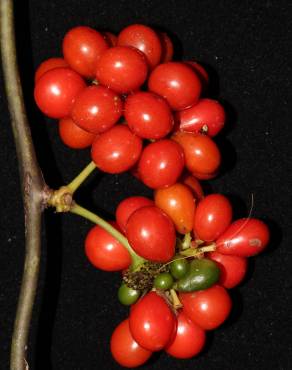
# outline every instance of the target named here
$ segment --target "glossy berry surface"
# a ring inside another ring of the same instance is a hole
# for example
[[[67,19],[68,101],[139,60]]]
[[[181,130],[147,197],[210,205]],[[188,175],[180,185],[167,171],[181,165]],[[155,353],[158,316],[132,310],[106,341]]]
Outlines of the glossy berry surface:
[[[71,29],[66,34],[63,41],[63,52],[64,58],[71,68],[83,76],[87,78],[95,78],[96,66],[97,62],[101,56],[109,47],[102,34],[92,28],[83,26],[79,26]]]
[[[245,218],[234,221],[228,228],[216,241],[217,249],[216,249],[219,253],[244,257],[248,257],[256,255],[263,251],[269,242],[270,236],[269,230],[265,223],[260,220],[253,218]]]
[[[142,147],[141,139],[133,134],[126,125],[118,125],[113,127],[109,130],[97,136],[92,145],[91,156],[97,167],[103,171],[109,173],[120,173],[126,171],[136,163],[141,153]]]
[[[167,262],[172,258],[174,254],[176,238],[174,225],[168,216],[161,210],[157,207],[153,206],[146,206],[148,207],[143,207],[135,211],[129,218],[126,228],[126,235],[132,248],[133,248],[138,255],[150,261],[159,262]]]
[[[184,167],[184,152],[180,145],[171,140],[164,139],[150,144],[146,147],[144,149],[138,164],[138,175],[140,180],[149,187],[155,189],[166,187],[174,184],[181,174]]]
[[[222,324],[227,318],[231,310],[232,303],[229,295],[225,289],[219,285],[215,285],[208,289],[190,293],[180,293],[179,297],[183,305],[183,312],[196,324],[205,330],[212,330],[216,328]]]
[[[170,62],[161,64],[154,69],[149,76],[148,85],[150,91],[162,96],[166,99],[173,110],[180,110],[188,108],[197,102],[201,92],[201,84],[200,80],[190,67],[183,63],[175,62]]]
[[[149,27],[141,24],[134,24],[125,28],[120,32],[118,36],[117,45],[122,46],[131,46],[141,51],[145,56],[151,69],[157,65],[161,61],[162,48],[161,43],[159,37],[155,31]]]
[[[124,115],[127,122],[132,131],[142,138],[149,139],[159,139],[165,137],[171,130],[173,126],[173,116],[168,104],[163,98],[155,94],[148,92],[137,92],[132,95],[129,95],[125,103],[125,110]]]
[[[186,166],[188,170],[192,173],[212,174],[217,171],[221,162],[221,157],[220,152],[217,146],[213,140],[207,136],[199,134],[188,133],[184,132],[176,132],[172,137],[172,139],[181,145],[184,151]]]
[[[141,196],[133,196],[125,199],[121,202],[119,204],[116,210],[115,217],[116,215],[116,220],[119,226],[124,233],[125,233],[128,220],[132,213],[136,211],[136,210],[146,206],[154,206],[154,201],[148,198]]]
[[[171,289],[172,286],[174,281],[172,275],[169,273],[165,272],[157,275],[154,280],[153,285],[156,289],[165,290],[167,290]]]
[[[147,76],[148,68],[146,59],[143,53],[136,49],[131,47],[117,46],[107,50],[98,61],[96,71],[96,78],[101,84],[119,93],[128,93],[137,90],[145,81]]]
[[[197,104],[187,109],[177,112],[177,119],[179,122],[179,127],[181,131],[191,132],[196,133],[204,133],[211,137],[215,136],[221,131],[224,126],[225,120],[226,118],[224,109],[220,103],[216,100],[210,99],[205,98],[200,100]]]
[[[37,105],[42,112],[49,117],[58,119],[66,117],[70,114],[72,107],[77,96],[86,86],[85,82],[76,72],[69,68],[56,68],[48,71],[39,78],[35,86],[34,93],[34,97]]]
[[[204,241],[209,242],[216,240],[228,227],[232,220],[232,207],[228,199],[224,196],[220,194],[210,194],[200,201],[197,207],[196,213],[194,219],[194,232],[197,238]]]
[[[204,346],[206,339],[206,335],[204,330],[193,322],[192,322],[182,311],[178,313],[177,320],[178,321],[176,334],[174,339],[169,346],[165,349],[168,354],[176,358],[185,359],[193,357],[200,353]]]
[[[195,202],[191,190],[187,186],[180,183],[177,183],[173,185],[166,188],[156,190],[154,198],[155,200],[155,204],[165,212],[172,220],[175,226],[177,231],[182,234],[185,234],[191,231],[193,227],[193,221],[195,213]]]
[[[182,258],[182,256],[181,255],[177,255],[173,260],[170,265],[170,271],[173,277],[177,279],[180,279],[185,277],[188,272],[189,268],[189,264],[187,260],[188,259]]]
[[[122,270],[129,267],[131,263],[131,258],[129,253],[122,244],[115,239],[115,238],[102,228],[97,225],[91,229],[87,235],[85,242],[85,253],[89,260],[96,268],[107,271],[117,271]]]
[[[149,359],[152,354],[152,352],[140,346],[134,339],[131,333],[129,326],[129,321],[130,320],[126,319],[117,326],[114,331],[111,338],[110,343],[111,352],[113,357],[118,364],[124,367],[129,368],[137,367],[145,363]]]
[[[118,94],[111,90],[100,85],[101,86],[90,86],[84,89],[77,97],[72,108],[71,115],[72,118],[77,125],[86,130],[95,134],[102,133],[110,128],[118,121],[122,114],[123,104]]]
[[[211,287],[219,280],[220,270],[217,263],[207,258],[198,258],[193,260],[189,263],[189,267],[187,272],[185,276],[177,281],[174,286],[175,289],[180,292],[188,292],[201,291]]]
[[[134,338],[142,347],[151,351],[158,351],[164,348],[169,342],[176,327],[176,317],[164,299],[155,292],[149,292],[134,305],[130,313],[129,324],[130,322],[130,330]]]
[[[121,304],[129,306],[135,303],[138,299],[140,295],[140,291],[129,287],[124,283],[122,283],[118,291],[118,298]]]

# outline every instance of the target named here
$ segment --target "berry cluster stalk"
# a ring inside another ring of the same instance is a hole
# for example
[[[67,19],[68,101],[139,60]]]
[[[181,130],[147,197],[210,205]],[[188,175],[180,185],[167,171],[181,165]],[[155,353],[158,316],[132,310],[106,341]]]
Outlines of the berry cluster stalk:
[[[13,8],[13,0],[1,0],[1,13],[0,24],[2,65],[8,104],[11,117],[11,123],[16,146],[24,206],[25,224],[25,258],[23,274],[19,297],[17,310],[11,347],[11,370],[28,370],[28,365],[26,358],[26,352],[31,318],[38,280],[41,249],[41,215],[45,202],[46,187],[37,161],[25,110],[16,57],[14,29]]]

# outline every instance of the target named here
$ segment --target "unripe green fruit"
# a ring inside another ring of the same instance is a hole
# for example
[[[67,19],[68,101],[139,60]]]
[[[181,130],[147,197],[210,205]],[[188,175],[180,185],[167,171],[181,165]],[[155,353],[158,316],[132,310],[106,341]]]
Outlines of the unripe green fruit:
[[[130,288],[124,283],[122,283],[118,291],[118,298],[120,302],[121,303],[125,305],[131,305],[135,303],[138,299],[140,295],[140,292],[141,291]]]
[[[202,290],[206,289],[210,287],[218,281],[220,273],[220,270],[216,262],[206,258],[202,259],[196,259],[191,262],[188,273],[181,279],[177,281],[174,285],[174,289],[175,289],[181,292],[190,292],[198,290]]]
[[[161,273],[155,277],[153,286],[158,289],[165,290],[167,290],[171,288],[173,284],[173,278],[170,273],[168,273],[164,272],[166,273]]]
[[[183,257],[179,255],[178,254],[170,265],[170,271],[172,275],[175,279],[180,279],[184,277],[187,273],[189,269],[189,264],[186,258],[181,258]]]

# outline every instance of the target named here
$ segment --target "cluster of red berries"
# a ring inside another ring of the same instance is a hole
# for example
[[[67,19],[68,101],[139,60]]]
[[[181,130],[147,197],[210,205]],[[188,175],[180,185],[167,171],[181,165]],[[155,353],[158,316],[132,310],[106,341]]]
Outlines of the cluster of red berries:
[[[262,221],[250,217],[232,222],[232,207],[228,199],[220,194],[204,195],[199,180],[210,179],[217,175],[221,160],[220,151],[212,138],[224,127],[225,113],[220,103],[212,99],[202,98],[208,84],[208,74],[198,62],[172,62],[173,46],[169,37],[146,26],[135,24],[124,28],[117,37],[108,32],[100,33],[88,27],[74,27],[65,36],[63,42],[63,58],[51,58],[41,64],[35,75],[35,100],[41,111],[49,117],[59,119],[59,132],[64,143],[73,148],[91,147],[92,160],[101,171],[114,174],[130,170],[144,184],[154,190],[154,200],[139,196],[129,197],[121,202],[116,211],[116,221],[113,225],[124,239],[123,243],[101,227],[96,225],[89,231],[85,243],[86,255],[95,267],[108,271],[122,271],[123,282],[117,295],[122,304],[131,305],[130,316],[116,328],[111,339],[111,351],[116,361],[127,368],[142,365],[154,351],[163,350],[176,358],[191,358],[201,351],[205,342],[205,331],[215,329],[225,321],[231,310],[231,300],[226,290],[239,284],[247,271],[247,257],[259,254],[269,242],[269,230]]]

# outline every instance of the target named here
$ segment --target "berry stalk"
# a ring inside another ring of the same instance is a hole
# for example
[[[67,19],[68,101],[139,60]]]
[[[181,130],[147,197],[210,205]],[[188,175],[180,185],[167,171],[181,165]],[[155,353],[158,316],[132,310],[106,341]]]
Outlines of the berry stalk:
[[[136,254],[134,250],[131,247],[126,237],[102,218],[90,211],[82,207],[75,203],[74,202],[70,210],[71,213],[81,216],[89,220],[98,225],[104,229],[115,238],[127,249],[131,256],[132,262],[131,266],[131,270],[135,270],[139,266],[143,264],[146,260]]]
[[[94,162],[90,162],[72,181],[66,186],[69,191],[73,194],[92,172],[96,169],[96,164],[95,166]]]

